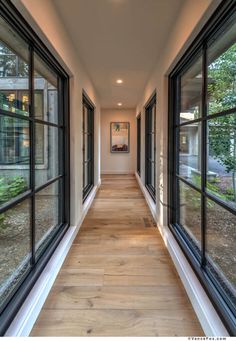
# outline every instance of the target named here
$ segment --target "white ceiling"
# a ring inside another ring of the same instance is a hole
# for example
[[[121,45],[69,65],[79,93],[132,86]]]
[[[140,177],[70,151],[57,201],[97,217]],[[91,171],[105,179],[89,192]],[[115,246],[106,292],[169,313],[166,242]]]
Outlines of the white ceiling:
[[[100,97],[102,108],[116,108],[119,101],[123,103],[122,108],[135,108],[149,76],[155,65],[167,39],[174,21],[178,15],[181,6],[185,0],[53,0],[65,27],[77,49],[80,58],[86,68],[93,83]],[[120,85],[115,84],[118,78],[123,79],[124,83]]]

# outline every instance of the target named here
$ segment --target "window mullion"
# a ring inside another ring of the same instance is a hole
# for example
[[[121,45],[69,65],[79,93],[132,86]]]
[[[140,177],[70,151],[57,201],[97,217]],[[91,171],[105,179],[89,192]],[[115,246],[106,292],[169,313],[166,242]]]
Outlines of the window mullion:
[[[205,193],[207,176],[207,119],[206,121],[207,113],[207,46],[204,42],[202,50],[202,73],[203,77],[202,86],[202,119],[201,134],[202,138],[201,145],[201,192],[202,190],[201,197],[201,266],[204,266],[206,263],[206,256],[205,258],[206,250],[206,198],[204,194]]]
[[[30,53],[29,60],[29,111],[31,120],[30,121],[30,187],[33,194],[31,198],[31,246],[32,258],[31,262],[34,267],[35,263],[35,125],[34,118],[35,120],[34,109],[34,50],[32,44],[29,47],[29,55]]]

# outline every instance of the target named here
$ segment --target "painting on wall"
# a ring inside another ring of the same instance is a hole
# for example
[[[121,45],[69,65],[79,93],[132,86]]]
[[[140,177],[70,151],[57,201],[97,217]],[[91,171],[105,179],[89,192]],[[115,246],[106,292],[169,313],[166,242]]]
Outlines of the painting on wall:
[[[130,123],[128,122],[111,122],[110,127],[111,147],[111,153],[128,153],[130,149]]]

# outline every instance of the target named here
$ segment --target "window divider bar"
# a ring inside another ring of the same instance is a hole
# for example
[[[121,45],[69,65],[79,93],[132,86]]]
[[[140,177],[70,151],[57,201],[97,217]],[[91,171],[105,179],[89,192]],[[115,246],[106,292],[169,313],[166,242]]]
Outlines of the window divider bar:
[[[18,204],[25,200],[26,199],[30,198],[32,196],[32,192],[30,189],[25,192],[19,195],[13,199],[9,202],[5,203],[1,208],[0,206],[0,214],[1,214],[14,207]]]
[[[204,267],[206,263],[206,256],[205,258],[206,250],[206,203],[207,201],[205,195],[204,196],[206,186],[207,176],[207,121],[203,119],[207,117],[207,44],[204,42],[202,52],[202,70],[203,74],[202,89],[202,117],[203,117],[201,129],[201,187],[201,266]]]
[[[60,175],[58,176],[53,178],[48,181],[42,185],[36,188],[35,189],[34,193],[38,193],[39,192],[50,185],[59,180],[62,178],[63,178],[64,175]]]
[[[0,109],[0,115],[6,116],[14,118],[23,120],[27,121],[31,121],[32,120],[31,117],[25,116],[21,114],[16,113],[5,110],[1,108]]]
[[[184,178],[181,176],[177,174],[176,173],[176,178],[180,180],[187,185],[198,192],[199,193],[201,193],[201,189],[196,186],[192,183],[188,181]]]
[[[31,246],[32,258],[31,262],[33,267],[35,264],[35,197],[34,193],[35,189],[35,152],[34,154],[35,148],[35,136],[34,113],[34,49],[31,43],[29,46],[29,52],[30,56],[29,61],[29,109],[31,121],[30,122],[30,187],[33,194],[31,198],[31,215],[30,219],[31,233]]]
[[[59,125],[55,123],[48,121],[46,121],[38,119],[35,118],[34,120],[36,124],[37,123],[45,125],[54,127],[58,128],[62,128],[61,129],[65,127],[63,125]]]

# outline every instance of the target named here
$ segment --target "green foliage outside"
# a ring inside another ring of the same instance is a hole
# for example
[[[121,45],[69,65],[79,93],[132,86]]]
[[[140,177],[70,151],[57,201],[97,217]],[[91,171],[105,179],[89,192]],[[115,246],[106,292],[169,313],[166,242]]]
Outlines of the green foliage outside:
[[[23,192],[27,189],[27,184],[24,178],[20,176],[16,176],[11,178],[1,177],[0,180],[0,205],[4,204]],[[0,213],[0,229],[2,229],[6,228],[5,221],[6,217],[6,213],[2,213],[1,215]]]
[[[230,201],[234,199],[233,196],[233,189],[227,189],[224,194],[222,191],[217,185],[220,181],[220,180],[216,178],[214,181],[207,181],[206,183],[206,187],[208,191],[215,194],[219,198],[224,201]],[[198,175],[194,175],[191,179],[194,184],[199,188],[201,188],[201,177]],[[192,200],[194,201],[195,199],[193,198]],[[191,201],[191,198],[190,199]]]
[[[208,66],[208,94],[209,100],[208,113],[209,115],[224,111],[229,109],[236,108],[236,44],[234,44],[225,52]],[[228,194],[231,198],[230,200],[236,201],[236,112],[233,114],[221,117],[217,117],[209,121],[209,149],[210,155],[218,161],[225,168],[226,172],[232,174],[233,190],[229,189]]]
[[[201,206],[201,195],[187,186],[184,186],[184,187],[181,192],[182,202],[184,198],[184,202],[185,201],[192,207],[199,210]],[[228,191],[227,190],[225,194],[222,194],[221,190],[217,185],[218,180],[216,179],[215,183],[213,183],[209,181],[207,181],[206,186],[208,191],[215,194],[219,198],[224,201],[232,200],[232,191]],[[192,183],[196,185],[199,188],[201,188],[201,176],[197,175],[194,175],[191,179]],[[213,202],[208,200],[206,205],[210,208],[213,207],[214,203]]]

